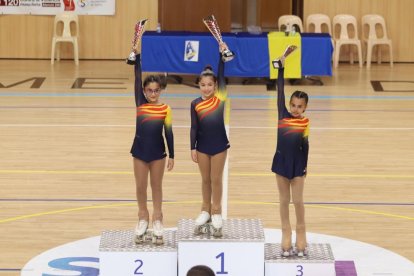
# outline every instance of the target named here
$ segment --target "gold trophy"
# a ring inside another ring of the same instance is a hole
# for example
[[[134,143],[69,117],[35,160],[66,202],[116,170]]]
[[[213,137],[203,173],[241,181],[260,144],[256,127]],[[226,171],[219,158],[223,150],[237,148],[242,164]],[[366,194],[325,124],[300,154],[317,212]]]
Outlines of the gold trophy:
[[[213,14],[203,19],[204,24],[205,24],[214,37],[218,42],[220,45],[224,43],[222,37],[217,21]],[[225,48],[222,52],[222,58],[224,62],[226,62],[232,60],[235,56],[235,55],[232,51],[227,48]]]
[[[297,46],[293,45],[289,45],[285,50],[284,54],[280,57],[272,61],[272,66],[273,64],[274,69],[278,69],[279,68],[284,67],[284,62],[285,58],[291,54],[291,53],[297,49]]]
[[[132,65],[136,64],[137,45],[143,34],[145,30],[145,26],[148,20],[149,19],[145,19],[140,21],[139,21],[135,24],[135,28],[134,35],[132,41],[132,45],[131,52],[129,56],[126,60],[126,63]]]

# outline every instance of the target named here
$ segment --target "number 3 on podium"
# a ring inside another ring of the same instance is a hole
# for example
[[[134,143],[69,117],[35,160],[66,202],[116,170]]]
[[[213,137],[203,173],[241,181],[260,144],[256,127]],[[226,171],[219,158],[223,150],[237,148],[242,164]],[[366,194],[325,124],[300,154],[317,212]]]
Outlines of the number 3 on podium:
[[[296,266],[298,270],[296,271],[300,274],[295,275],[298,276],[303,276],[304,275],[303,272],[303,266],[302,265],[298,265]]]

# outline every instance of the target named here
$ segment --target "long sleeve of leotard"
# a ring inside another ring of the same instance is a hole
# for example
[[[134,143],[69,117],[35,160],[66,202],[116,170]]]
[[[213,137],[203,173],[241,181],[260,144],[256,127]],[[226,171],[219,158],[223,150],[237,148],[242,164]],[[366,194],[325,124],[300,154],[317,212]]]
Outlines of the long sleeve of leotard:
[[[277,90],[278,96],[277,100],[278,110],[278,119],[280,120],[284,118],[286,113],[288,113],[285,102],[284,85],[284,68],[282,67],[283,68],[279,68],[278,72],[277,85]]]
[[[134,66],[135,76],[135,85],[134,89],[135,93],[135,99],[136,105],[137,107],[143,104],[148,103],[143,93],[142,81],[142,77],[141,60],[140,54],[136,55],[136,62]]]
[[[195,104],[193,103],[191,103],[191,109],[190,107],[191,115],[191,123],[190,138],[190,142],[191,150],[197,149],[196,148],[196,142],[198,127],[198,120],[197,113],[195,109]]]
[[[307,167],[309,151],[309,139],[308,141],[309,133],[309,124],[308,124],[304,132],[303,136],[302,145],[302,149],[304,160],[304,164],[305,170]]]
[[[172,108],[168,107],[166,116],[164,122],[164,131],[167,144],[169,153],[169,158],[173,159],[174,157],[174,138],[172,128],[172,114],[171,109]]]
[[[217,97],[222,101],[226,101],[227,97],[227,93],[226,84],[224,73],[224,62],[220,53],[218,68],[218,75],[217,73],[218,79],[218,86]]]

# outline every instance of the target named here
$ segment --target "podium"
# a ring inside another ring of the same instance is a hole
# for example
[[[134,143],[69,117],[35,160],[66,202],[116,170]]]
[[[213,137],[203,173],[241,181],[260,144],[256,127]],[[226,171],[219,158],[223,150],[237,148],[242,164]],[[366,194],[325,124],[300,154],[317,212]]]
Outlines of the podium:
[[[177,276],[177,248],[175,236],[175,231],[171,230],[164,231],[164,245],[155,245],[150,242],[146,242],[142,244],[135,244],[134,239],[134,230],[116,230],[114,231],[104,231],[102,234],[99,248],[100,258],[100,276],[129,275],[152,275]]]
[[[335,276],[335,262],[331,248],[329,244],[309,244],[307,250],[307,255],[303,257],[292,256],[288,257],[281,257],[281,244],[271,244],[267,243],[265,246],[265,276],[294,276],[299,275],[314,276],[318,276],[322,275],[327,276]]]
[[[264,244],[265,240],[264,233],[261,221],[257,219],[228,219],[223,222],[222,237],[216,238],[209,234],[195,235],[194,230],[195,225],[194,220],[186,219],[181,219],[178,224],[177,236],[178,246],[178,268],[179,276],[186,276],[188,271],[194,266],[199,265],[204,265],[209,267],[218,275],[226,274],[229,275],[264,275]]]
[[[281,245],[266,243],[262,222],[258,219],[228,219],[223,222],[223,236],[218,238],[208,234],[194,235],[195,222],[191,219],[180,219],[176,230],[164,230],[164,245],[155,245],[148,241],[141,244],[134,244],[134,230],[119,230],[103,231],[100,242],[99,250],[100,256],[100,276],[106,276],[121,275],[125,276],[141,275],[186,276],[188,271],[194,266],[205,265],[214,271],[215,275],[237,276],[244,275],[289,276],[305,275],[310,276],[335,276],[335,261],[329,244],[309,244],[307,255],[303,257],[292,256],[287,258],[281,256]]]

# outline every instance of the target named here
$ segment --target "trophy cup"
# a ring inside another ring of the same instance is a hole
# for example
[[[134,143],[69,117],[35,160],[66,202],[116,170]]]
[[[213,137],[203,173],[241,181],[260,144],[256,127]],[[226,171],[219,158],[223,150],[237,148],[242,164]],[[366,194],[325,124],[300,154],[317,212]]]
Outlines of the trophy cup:
[[[75,9],[75,5],[74,0],[65,0],[63,1],[64,5],[64,11],[74,11]]]
[[[213,14],[203,19],[204,24],[205,24],[214,37],[218,42],[220,44],[224,43],[223,42],[223,41],[219,27],[216,19]],[[222,58],[224,62],[230,61],[234,58],[235,54],[227,48],[222,51]]]
[[[285,58],[291,54],[291,53],[297,49],[297,46],[293,45],[289,45],[285,50],[285,51],[282,56],[272,61],[273,68],[276,69],[280,68],[284,66],[284,62]]]
[[[138,42],[141,38],[144,32],[145,26],[148,19],[143,19],[145,20],[138,21],[135,26],[134,37],[133,35],[131,52],[129,56],[126,60],[126,63],[130,65],[134,65],[136,61],[137,48],[137,44]]]

